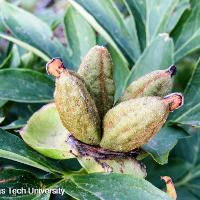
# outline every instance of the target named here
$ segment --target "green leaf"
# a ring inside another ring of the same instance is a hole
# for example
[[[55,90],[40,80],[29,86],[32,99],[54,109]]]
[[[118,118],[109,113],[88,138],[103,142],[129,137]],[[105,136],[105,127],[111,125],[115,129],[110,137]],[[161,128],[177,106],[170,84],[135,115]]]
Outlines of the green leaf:
[[[178,4],[176,6],[173,11],[172,15],[171,15],[169,20],[168,23],[167,28],[167,32],[171,32],[177,24],[180,19],[182,15],[185,11],[190,9],[190,4],[189,0],[179,0]]]
[[[199,126],[199,122],[200,120],[199,116],[200,110],[200,104],[199,100],[200,96],[200,78],[199,80],[200,72],[200,59],[199,59],[195,67],[194,67],[192,75],[184,92],[184,106],[175,113],[172,119],[172,122],[178,124],[180,124],[185,125],[183,124],[194,126]]]
[[[191,199],[195,198],[199,199],[200,195],[200,132],[199,130],[190,138],[189,138],[181,140],[175,148],[173,152],[173,156],[179,158],[183,159],[186,162],[190,163],[190,167],[186,173],[180,178],[175,183],[176,189],[177,187],[178,197],[183,197],[182,191],[186,191],[186,197],[191,197]],[[179,171],[176,172],[179,173]]]
[[[0,79],[1,83],[0,88],[0,99],[6,100],[10,100],[18,102],[49,102],[53,100],[53,96],[54,84],[52,80],[48,77],[38,72],[32,70],[24,69],[5,69],[0,71]]]
[[[4,121],[5,117],[4,116],[3,109],[0,108],[0,124]]]
[[[166,32],[167,30],[167,25],[173,11],[179,0],[157,0],[159,1],[151,0],[147,0],[146,3],[146,35],[147,45],[150,44],[153,39],[160,33]]]
[[[17,45],[13,45],[12,52],[12,57],[11,61],[9,65],[11,65],[8,67],[12,68],[16,68],[20,67],[21,64],[21,60],[19,50]]]
[[[7,66],[7,64],[8,66],[12,58],[12,52],[10,51],[8,55],[5,57],[0,65],[0,68],[3,68]],[[1,37],[1,36],[0,35],[0,37]]]
[[[5,117],[0,116],[0,124],[4,121]]]
[[[148,157],[146,160],[143,160],[144,163],[148,166],[147,171],[148,177],[147,175],[147,180],[151,182],[153,184],[160,188],[164,188],[165,187],[165,183],[161,181],[160,182],[160,177],[163,176],[169,176],[172,178],[173,182],[176,182],[186,174],[191,167],[191,164],[188,162],[179,158],[175,157],[169,158],[168,164],[162,165],[159,164],[155,162],[152,162],[152,159]],[[177,172],[178,170],[178,174]]]
[[[173,57],[173,42],[171,38],[169,38],[168,34],[159,34],[161,35],[157,36],[155,40],[145,49],[143,53],[137,61],[135,65],[132,69],[128,78],[128,84],[132,82],[134,80],[146,74],[155,70],[161,69],[165,69],[170,66],[174,62]]]
[[[92,48],[96,43],[96,38],[95,34],[93,30],[86,20],[72,7],[70,6],[67,10],[67,11],[64,18],[65,31],[68,42],[72,52],[72,58],[74,66],[74,69],[78,69],[82,59],[86,55],[90,48]]]
[[[175,147],[170,155],[170,158],[168,164],[162,166],[157,164],[150,159],[143,160],[148,167],[147,170],[148,175],[147,179],[158,187],[161,188],[165,188],[164,184],[158,180],[160,176],[164,176],[166,175],[171,177],[175,185],[177,193],[178,199],[182,199],[187,200],[193,199],[197,200],[200,196],[200,168],[200,133],[196,128],[195,132],[193,129],[193,136],[185,139],[181,139]]]
[[[142,52],[145,49],[146,45],[146,34],[145,30],[146,18],[146,1],[144,0],[126,0],[126,2],[128,5],[135,19],[136,28],[138,37],[139,39],[140,45]]]
[[[120,56],[121,56],[121,51],[126,55],[133,61],[137,61],[135,60],[139,57],[140,53],[139,43],[137,38],[135,38],[135,35],[130,35],[129,32],[126,27],[125,23],[121,14],[114,4],[111,0],[103,0],[99,1],[87,0],[69,0],[72,4],[89,22],[96,30],[98,32],[118,51]],[[121,50],[120,52],[119,47]]]
[[[28,190],[34,188],[34,189],[38,188],[42,188],[45,187],[45,183],[42,181],[38,179],[31,173],[21,170],[5,168],[0,172],[0,188],[5,191],[5,195],[1,193],[1,198],[5,199],[5,200],[13,198],[11,199],[32,199],[36,198],[39,199],[41,195],[42,194],[35,195],[37,194],[31,195],[30,195]],[[22,194],[15,194],[15,189],[22,189],[20,188],[24,188],[23,192],[25,192]],[[50,194],[46,194],[42,196],[50,197]]]
[[[129,75],[130,71],[128,67],[128,63],[121,59],[121,58],[118,54],[115,49],[110,46],[109,45],[108,49],[111,55],[113,63],[113,75],[115,83],[115,89],[116,87],[115,94],[115,104],[122,94],[124,85],[126,81],[127,76]]]
[[[127,29],[129,32],[129,34],[133,36],[133,39],[134,37],[136,42],[137,40],[137,48],[140,49],[141,49],[140,43],[138,35],[140,36],[137,31],[136,26],[136,24],[135,19],[130,7],[129,6],[126,1],[127,0],[123,0],[123,2],[128,12],[129,16],[124,19],[124,23],[126,24]]]
[[[191,164],[191,168],[197,166],[195,165],[199,166],[200,162],[200,131],[199,129],[195,129],[195,131],[191,137],[184,139],[180,140],[178,144],[176,146],[172,152],[172,156],[175,157],[179,158]]]
[[[0,6],[1,13],[0,17],[1,17],[5,26],[12,34],[13,35],[20,40],[38,49],[50,57],[61,57],[63,60],[66,66],[71,66],[71,62],[70,64],[69,59],[68,53],[64,48],[57,38],[54,37],[52,32],[49,26],[38,18],[24,10],[17,7],[4,1],[1,1],[1,8]]]
[[[48,104],[42,107],[39,111],[35,112],[29,120],[27,124],[22,130],[20,133],[24,141],[30,146],[37,151],[46,156],[55,159],[61,159],[74,158],[74,157],[70,152],[70,147],[66,142],[69,135],[69,133],[63,126],[60,119],[59,115],[55,106],[55,104],[51,103],[53,104]]]
[[[199,199],[200,195],[200,186],[199,188],[200,180],[200,132],[196,130],[193,136],[189,138],[180,140],[174,149],[173,149],[169,163],[163,166],[158,165],[150,160],[146,160],[145,164],[148,165],[148,175],[147,179],[157,186],[162,188],[165,186],[156,180],[161,176],[165,175],[170,176],[175,184],[176,192],[177,190],[178,199],[182,199],[186,200],[191,199]]]
[[[191,3],[191,8],[190,12],[185,13],[185,14],[178,25],[177,26],[173,34],[173,37],[175,41],[175,61],[177,62],[189,54],[199,49],[200,47],[200,24],[199,15],[200,5],[200,1],[196,0],[192,0]]]
[[[21,61],[23,68],[28,68],[33,69],[35,64],[37,64],[38,60],[38,57],[36,55],[29,51],[29,52],[26,53],[21,56]]]
[[[80,175],[74,176],[69,180],[64,181],[61,185],[65,190],[66,193],[73,197],[80,199],[104,199],[108,200],[119,199],[128,200],[132,199],[159,200],[170,200],[171,198],[165,193],[157,188],[147,181],[143,179],[128,175],[112,174],[91,174],[87,175]]]
[[[0,108],[4,106],[7,102],[8,101],[0,99]]]
[[[187,187],[180,187],[182,188],[177,188],[178,198],[182,200],[199,200],[199,196],[198,196],[192,193],[194,192],[190,191]],[[197,187],[197,191],[198,189],[198,185],[193,186],[196,187]]]
[[[155,161],[162,165],[167,163],[168,161],[169,152],[170,152],[177,143],[179,139],[189,136],[181,129],[170,127],[165,126],[146,144],[141,148],[146,151],[152,156]]]
[[[58,186],[61,187],[64,189],[65,189],[65,193],[66,193],[76,199],[83,200],[99,200],[99,199],[96,195],[91,193],[88,191],[86,191],[80,187],[77,186],[74,182],[70,180],[65,180],[67,181],[62,181],[60,185]]]
[[[51,160],[46,158],[33,150],[29,147],[18,137],[8,132],[4,131],[1,128],[0,130],[0,144],[1,142],[0,151],[0,157],[8,159],[22,163],[43,170],[47,172],[57,172],[58,170],[56,163]]]
[[[16,44],[29,51],[34,53],[34,54],[38,56],[44,60],[48,62],[51,59],[48,56],[41,51],[36,48],[35,48],[27,43],[24,42],[18,39],[7,35],[2,33],[0,33],[0,37]]]
[[[19,119],[18,119],[14,121],[9,124],[4,126],[0,126],[1,129],[5,130],[18,129],[24,126],[26,122],[26,119],[21,118]]]

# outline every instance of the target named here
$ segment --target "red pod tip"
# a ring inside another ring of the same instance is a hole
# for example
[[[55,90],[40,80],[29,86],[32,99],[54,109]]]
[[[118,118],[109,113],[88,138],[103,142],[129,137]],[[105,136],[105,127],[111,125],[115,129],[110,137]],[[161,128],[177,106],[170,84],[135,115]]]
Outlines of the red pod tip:
[[[61,59],[62,58],[57,58],[59,57],[55,58],[54,58],[47,63],[46,66],[46,70],[49,75],[52,75],[56,77],[56,78],[60,77],[60,75],[65,69],[64,65]]]
[[[169,109],[171,113],[172,112],[176,109],[178,109],[182,106],[184,102],[184,98],[182,94],[180,93],[173,93],[171,94],[170,94],[166,96],[165,96],[163,101],[167,103],[169,105]]]

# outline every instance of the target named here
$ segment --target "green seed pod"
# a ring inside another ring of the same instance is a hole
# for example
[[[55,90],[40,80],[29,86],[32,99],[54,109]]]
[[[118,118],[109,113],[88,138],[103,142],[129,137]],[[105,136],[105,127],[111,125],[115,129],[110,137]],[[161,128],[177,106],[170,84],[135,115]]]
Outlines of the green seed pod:
[[[103,137],[100,144],[101,147],[114,151],[123,152],[127,152],[139,147],[143,145],[149,141],[161,128],[165,122],[168,116],[169,112],[180,107],[182,105],[183,99],[182,95],[178,93],[173,93],[164,98],[158,97],[145,97],[133,99],[123,102],[119,104],[112,109],[105,115],[103,127],[104,131]]]
[[[173,84],[172,77],[176,72],[176,68],[175,66],[171,66],[166,70],[160,70],[154,71],[150,73],[143,76],[137,80],[132,82],[125,91],[125,92],[121,98],[120,100],[121,102],[124,101],[135,98],[146,96],[158,96],[162,97],[170,93]]]
[[[111,108],[114,102],[114,97],[115,87],[113,79],[112,68],[112,60],[110,55],[107,49],[103,47],[99,46],[96,46],[91,49],[90,50],[83,60],[78,71],[78,74],[82,76],[85,81],[88,89],[90,93],[94,99],[101,118],[103,118],[103,117],[107,111]]]
[[[77,139],[84,143],[94,145],[99,145],[101,136],[100,133],[100,121],[97,109],[94,101],[90,95],[86,87],[85,83],[80,76],[73,72],[64,69],[63,63],[56,58],[47,64],[47,68],[48,72],[56,76],[56,86],[54,95],[55,101],[56,106],[60,116],[62,122],[65,128]]]

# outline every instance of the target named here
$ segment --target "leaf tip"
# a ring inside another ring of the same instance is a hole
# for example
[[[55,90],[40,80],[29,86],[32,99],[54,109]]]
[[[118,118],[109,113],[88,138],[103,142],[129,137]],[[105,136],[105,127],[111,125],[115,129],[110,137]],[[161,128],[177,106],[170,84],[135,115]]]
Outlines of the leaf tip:
[[[159,35],[164,38],[164,41],[167,42],[170,40],[169,34],[167,33],[160,33]]]
[[[184,102],[184,96],[180,93],[174,93],[170,94],[166,96],[165,96],[163,101],[169,105],[169,111],[172,112],[177,109],[178,109],[183,106]]]

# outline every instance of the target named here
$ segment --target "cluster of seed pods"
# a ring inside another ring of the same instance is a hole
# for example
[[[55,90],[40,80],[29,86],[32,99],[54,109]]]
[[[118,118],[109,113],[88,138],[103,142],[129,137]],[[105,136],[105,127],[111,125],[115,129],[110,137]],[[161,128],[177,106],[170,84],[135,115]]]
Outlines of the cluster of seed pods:
[[[176,72],[176,66],[171,66],[165,70],[157,70],[143,76],[131,83],[124,92],[119,101],[114,106],[114,100],[115,86],[113,78],[113,66],[111,56],[106,48],[99,46],[94,46],[88,53],[83,60],[78,71],[78,72],[71,71],[65,68],[60,58],[53,58],[47,65],[47,72],[56,77],[56,84],[54,96],[57,109],[64,127],[78,140],[86,144],[99,146],[107,150],[118,152],[129,152],[134,149],[138,148],[147,143],[162,127],[168,117],[169,113],[182,106],[183,102],[183,96],[179,93],[175,93],[169,94],[172,88],[173,82],[172,78]]]

